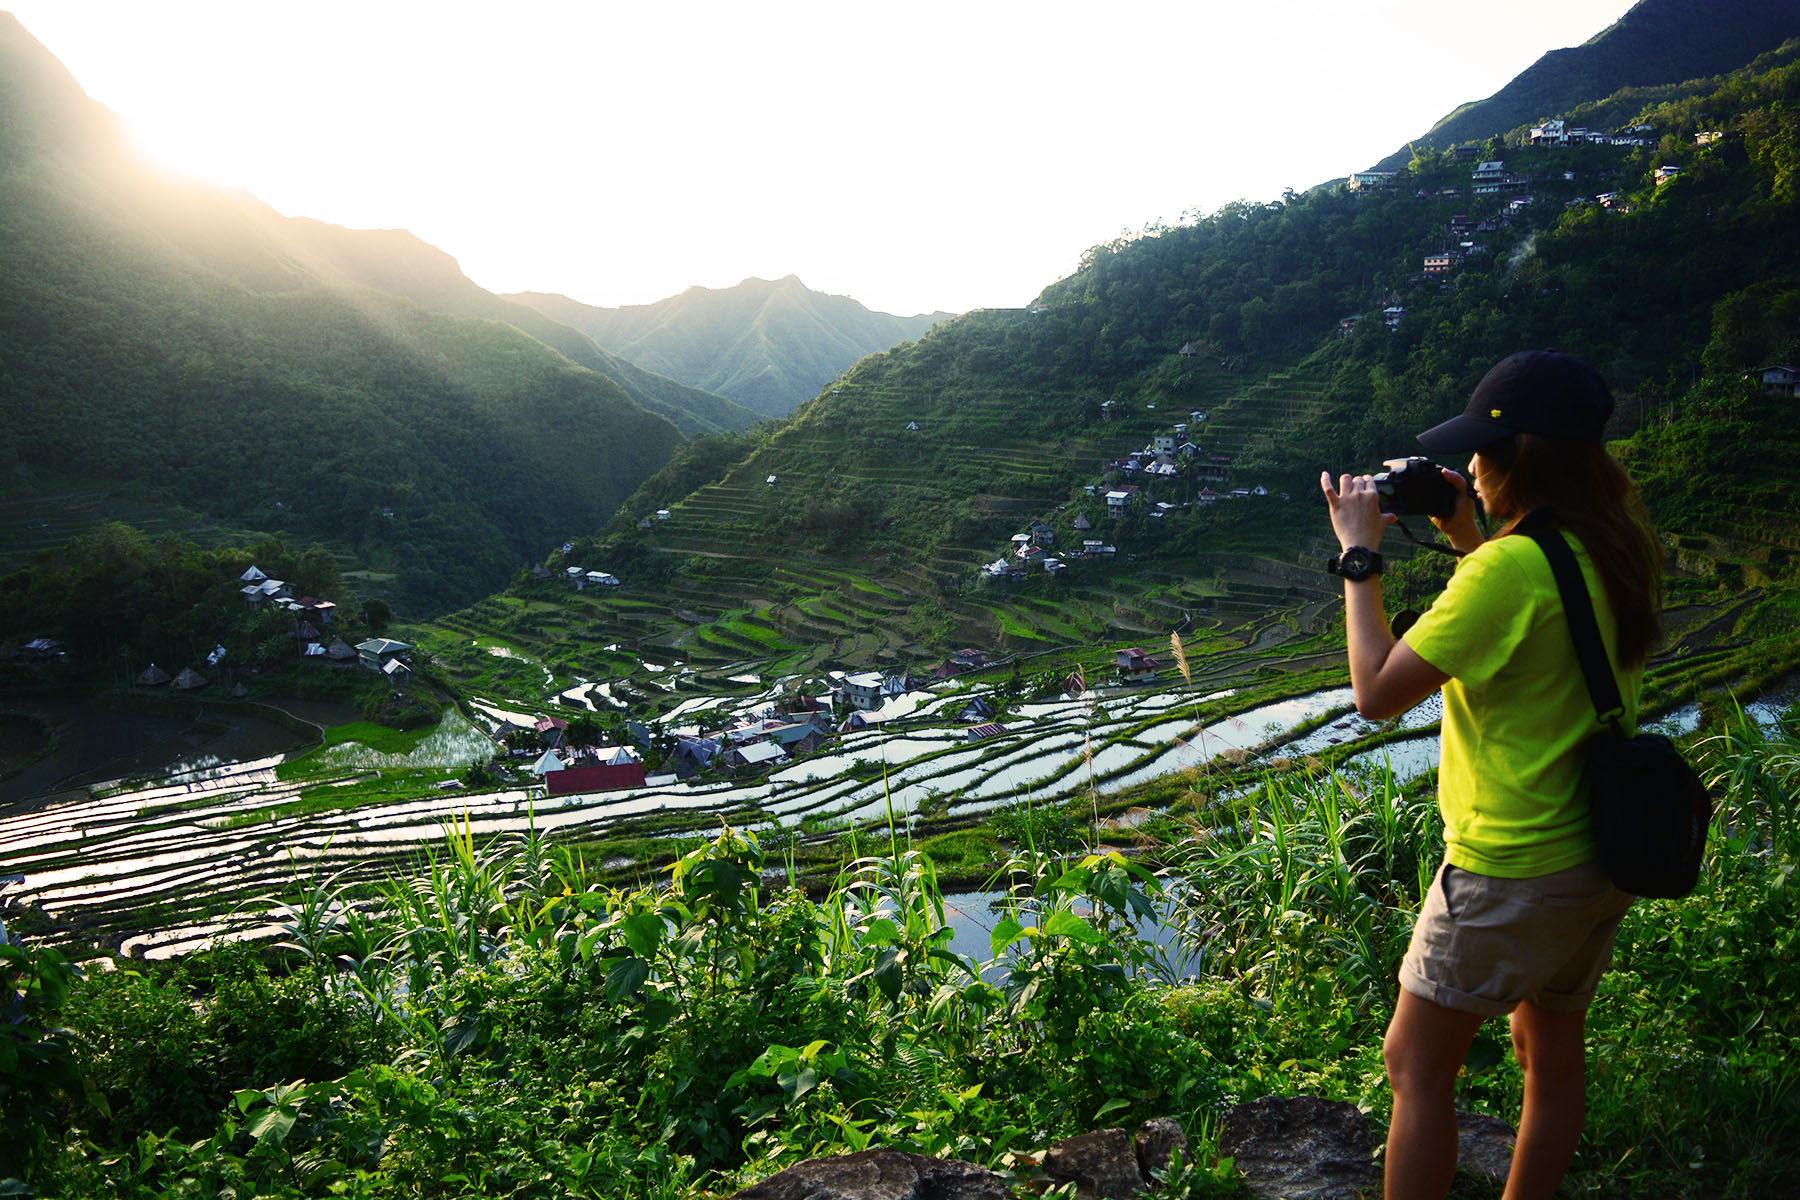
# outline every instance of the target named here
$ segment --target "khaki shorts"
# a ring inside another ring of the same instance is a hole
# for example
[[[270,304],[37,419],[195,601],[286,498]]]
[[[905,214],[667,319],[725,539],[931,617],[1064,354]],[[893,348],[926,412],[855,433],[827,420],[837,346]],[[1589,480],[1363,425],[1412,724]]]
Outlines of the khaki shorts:
[[[1527,1000],[1548,1011],[1585,1012],[1609,963],[1619,922],[1635,897],[1614,887],[1597,861],[1547,875],[1517,880],[1481,875],[1445,863],[1440,868],[1423,905],[1398,977],[1406,991],[1447,1008],[1490,1016],[1508,1013]]]

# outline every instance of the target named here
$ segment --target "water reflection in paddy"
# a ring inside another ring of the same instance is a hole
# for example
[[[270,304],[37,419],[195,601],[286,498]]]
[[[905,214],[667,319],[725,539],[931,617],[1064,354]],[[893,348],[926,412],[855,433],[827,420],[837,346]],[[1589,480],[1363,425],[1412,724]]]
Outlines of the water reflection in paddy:
[[[939,798],[954,797],[958,813],[1064,799],[1095,787],[1108,793],[1211,761],[1223,750],[1252,748],[1268,740],[1272,726],[1284,730],[1350,704],[1349,689],[1335,688],[1259,707],[1189,734],[1196,701],[1183,694],[1117,696],[1100,704],[1090,729],[1087,703],[1062,700],[1018,707],[1005,719],[1014,732],[988,742],[966,743],[960,728],[872,732],[846,738],[834,756],[787,765],[771,779],[655,787],[554,798],[518,790],[474,795],[457,792],[343,811],[298,815],[240,831],[224,828],[232,815],[297,799],[297,785],[276,782],[271,758],[118,796],[0,816],[0,856],[28,866],[31,898],[103,905],[193,887],[202,896],[231,880],[262,878],[291,851],[303,862],[319,856],[324,870],[354,861],[362,854],[431,841],[442,823],[466,818],[479,838],[525,828],[602,830],[620,818],[657,811],[720,812],[758,806],[778,823],[883,819],[889,811],[908,814]],[[409,756],[376,755],[365,747],[337,747],[340,763],[351,772],[424,765],[450,770],[491,753],[491,743],[459,717],[452,716]],[[1354,754],[1349,770],[1387,766],[1406,779],[1430,769],[1438,756],[1435,736],[1418,736]],[[1337,746],[1354,748],[1378,730],[1390,729],[1347,714],[1272,752],[1295,758]],[[1423,730],[1437,720],[1435,705],[1426,703],[1401,718],[1398,728]],[[1661,719],[1667,728],[1691,729],[1699,710],[1689,705]],[[886,778],[845,778],[852,765],[885,760]],[[929,702],[934,710],[967,701],[961,696]],[[1097,753],[1091,772],[1081,761],[1090,743]],[[1156,723],[1126,739],[1127,730],[1147,718]],[[720,704],[703,696],[687,703],[692,709]],[[1748,706],[1760,720],[1776,708]],[[1118,776],[1091,786],[1090,779],[1111,773]],[[482,711],[505,711],[484,701]]]
[[[320,750],[311,761],[327,767],[373,768],[380,767],[451,768],[488,761],[495,751],[495,743],[455,712],[447,712],[434,731],[408,753],[384,753],[359,742],[346,742]]]

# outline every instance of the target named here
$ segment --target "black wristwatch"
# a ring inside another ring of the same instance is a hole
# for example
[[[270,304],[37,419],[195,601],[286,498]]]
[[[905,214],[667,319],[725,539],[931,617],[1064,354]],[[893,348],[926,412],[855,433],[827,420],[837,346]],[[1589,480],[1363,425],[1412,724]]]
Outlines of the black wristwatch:
[[[1382,574],[1383,562],[1381,554],[1360,546],[1353,546],[1343,550],[1341,554],[1330,559],[1327,565],[1328,572],[1351,581],[1359,581]]]

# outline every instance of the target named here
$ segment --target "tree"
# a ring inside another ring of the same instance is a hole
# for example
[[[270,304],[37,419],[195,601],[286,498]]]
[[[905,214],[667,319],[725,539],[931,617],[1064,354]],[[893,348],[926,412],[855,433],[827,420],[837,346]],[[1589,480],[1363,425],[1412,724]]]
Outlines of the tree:
[[[390,623],[392,614],[388,605],[378,598],[370,598],[363,604],[362,615],[371,632],[378,635],[384,632]]]

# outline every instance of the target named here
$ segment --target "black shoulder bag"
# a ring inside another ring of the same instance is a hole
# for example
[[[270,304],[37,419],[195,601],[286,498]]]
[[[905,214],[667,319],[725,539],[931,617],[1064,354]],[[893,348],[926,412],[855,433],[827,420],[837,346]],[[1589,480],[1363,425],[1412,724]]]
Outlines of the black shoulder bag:
[[[1625,737],[1621,725],[1624,708],[1577,559],[1560,533],[1529,517],[1519,528],[1543,549],[1555,577],[1589,693],[1603,728],[1589,743],[1586,771],[1593,834],[1601,863],[1618,889],[1642,896],[1668,899],[1685,896],[1696,886],[1712,812],[1712,802],[1701,779],[1666,736],[1646,733]]]

